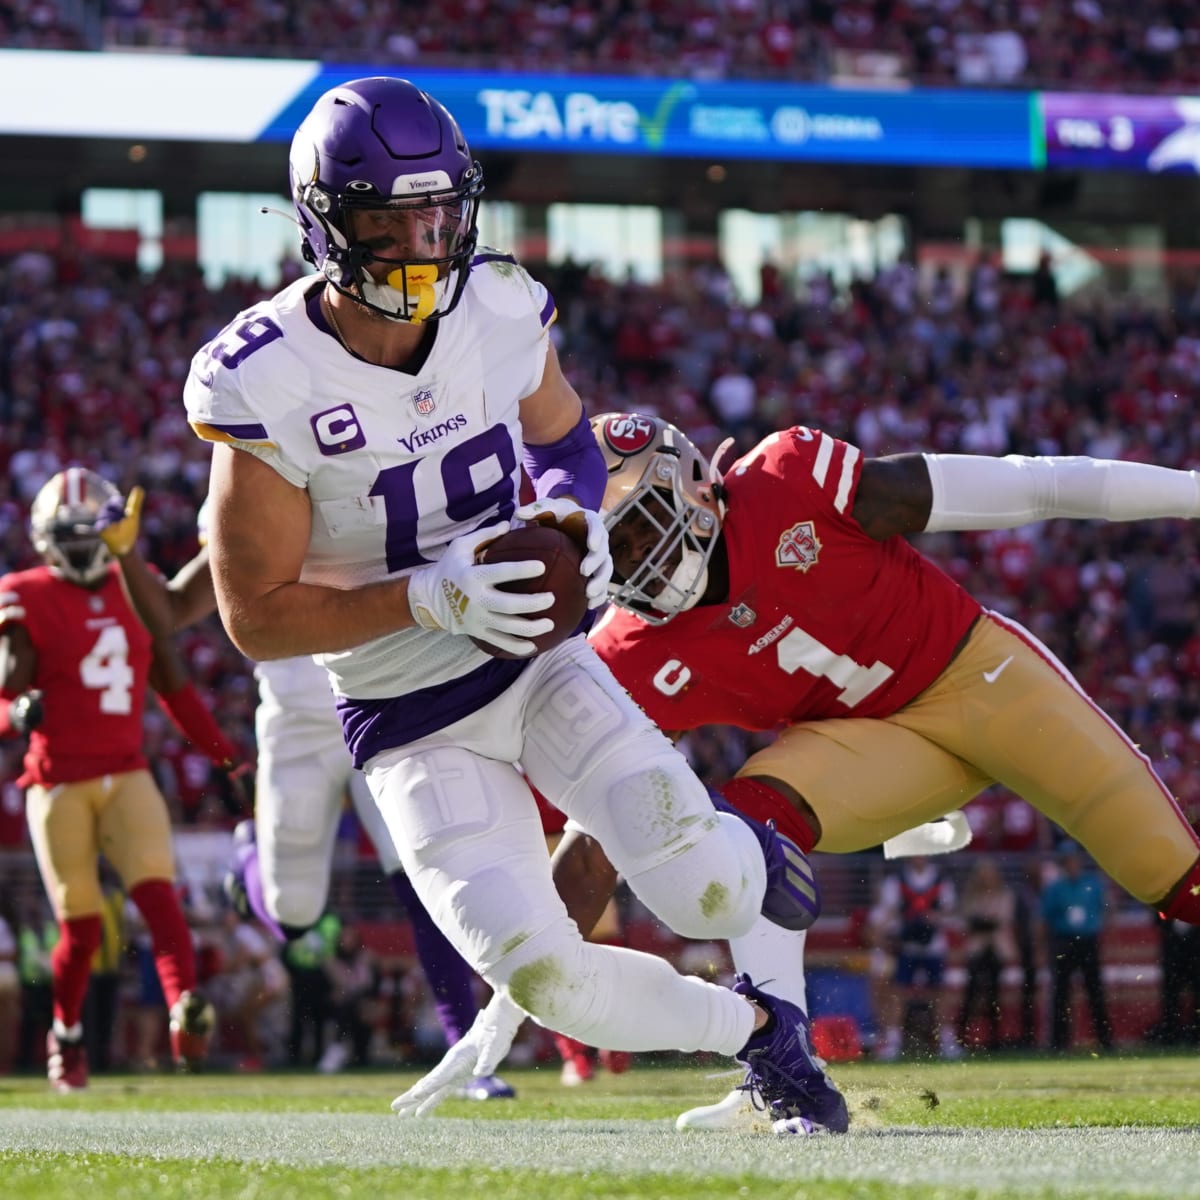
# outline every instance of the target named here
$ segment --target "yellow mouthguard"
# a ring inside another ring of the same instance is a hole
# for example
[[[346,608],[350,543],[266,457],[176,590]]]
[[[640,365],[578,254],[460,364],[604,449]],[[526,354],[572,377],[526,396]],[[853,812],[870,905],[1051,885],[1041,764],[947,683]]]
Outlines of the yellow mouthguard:
[[[386,282],[395,290],[405,292],[410,298],[415,294],[417,298],[415,308],[409,315],[409,320],[415,323],[422,321],[432,312],[436,302],[436,293],[434,287],[438,277],[438,267],[433,264],[424,264],[395,269],[387,275]]]

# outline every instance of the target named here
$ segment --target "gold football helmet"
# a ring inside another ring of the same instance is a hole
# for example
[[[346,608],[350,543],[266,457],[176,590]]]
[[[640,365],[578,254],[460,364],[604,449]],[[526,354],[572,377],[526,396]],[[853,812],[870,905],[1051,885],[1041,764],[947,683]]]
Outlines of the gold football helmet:
[[[30,522],[33,545],[54,574],[76,584],[90,586],[103,578],[112,556],[95,528],[97,517],[108,499],[119,496],[118,490],[100,475],[85,468],[71,467],[54,475],[38,492],[31,506]]]
[[[611,602],[635,611],[650,623],[660,624],[694,605],[706,589],[710,561],[725,512],[719,486],[720,478],[685,434],[667,421],[647,415],[608,413],[593,418],[590,425],[607,463],[608,479],[601,510],[609,534],[629,518],[650,524],[659,538],[626,580],[616,570],[608,588]]]

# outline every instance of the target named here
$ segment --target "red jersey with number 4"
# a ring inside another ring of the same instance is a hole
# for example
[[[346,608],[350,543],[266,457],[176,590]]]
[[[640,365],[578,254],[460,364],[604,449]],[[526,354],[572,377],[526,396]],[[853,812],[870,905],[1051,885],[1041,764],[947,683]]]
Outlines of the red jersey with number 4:
[[[25,626],[37,654],[34,686],[43,692],[44,723],[30,735],[22,783],[55,784],[76,782],[145,767],[142,721],[152,655],[150,635],[133,612],[120,585],[118,570],[114,563],[103,583],[94,590],[59,579],[43,566],[0,578],[0,627],[17,624]]]
[[[851,515],[862,466],[860,450],[816,430],[798,427],[771,435],[733,465],[725,477],[729,505],[723,528],[729,563],[729,599],[682,612],[663,625],[650,625],[631,612],[611,607],[589,638],[624,687],[663,730],[683,730],[706,724],[727,724],[758,731],[804,720],[839,717],[883,717],[901,708],[937,679],[980,610],[978,602],[899,536],[880,542],[867,536]]]

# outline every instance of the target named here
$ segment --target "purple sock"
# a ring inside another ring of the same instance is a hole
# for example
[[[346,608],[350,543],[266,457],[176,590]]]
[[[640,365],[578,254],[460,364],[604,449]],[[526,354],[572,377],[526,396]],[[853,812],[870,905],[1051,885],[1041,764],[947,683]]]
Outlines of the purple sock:
[[[407,876],[399,872],[390,876],[393,891],[404,907],[413,929],[416,952],[434,996],[436,1012],[448,1046],[452,1046],[462,1038],[474,1021],[478,1008],[473,988],[475,973],[437,926],[418,898]]]
[[[250,840],[238,846],[235,852],[235,869],[241,876],[248,906],[257,918],[280,943],[287,942],[286,937],[278,922],[271,916],[265,904],[256,841]]]

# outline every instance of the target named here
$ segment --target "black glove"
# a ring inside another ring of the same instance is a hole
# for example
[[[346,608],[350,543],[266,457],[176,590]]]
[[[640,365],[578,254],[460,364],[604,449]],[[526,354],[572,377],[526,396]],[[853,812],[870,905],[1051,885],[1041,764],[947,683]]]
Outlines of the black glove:
[[[9,712],[9,723],[16,732],[22,735],[27,735],[40,726],[44,718],[44,708],[41,690],[33,689],[21,694],[11,701]]]

